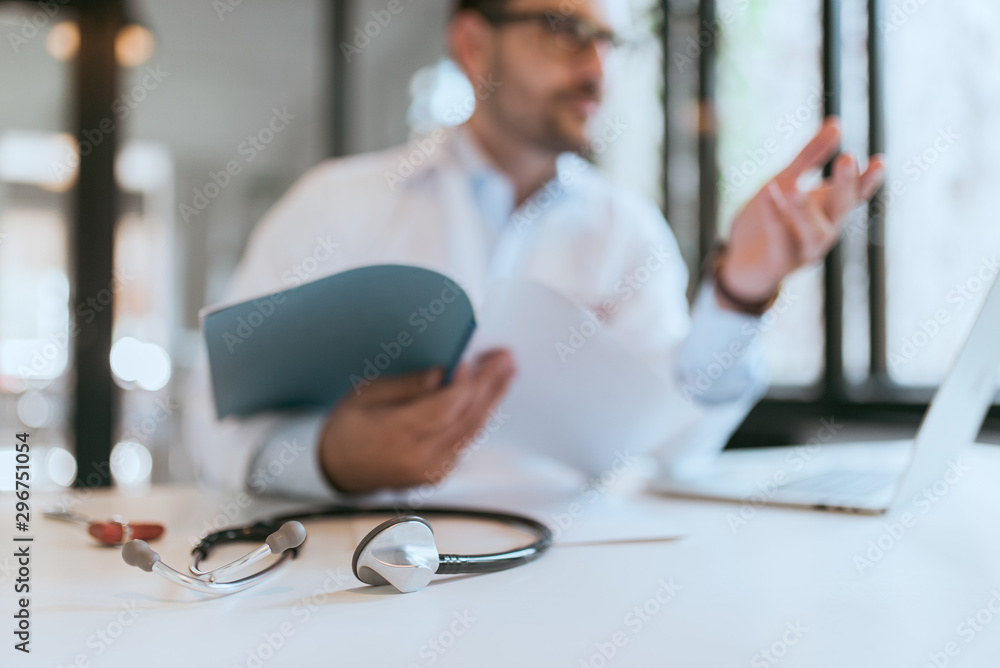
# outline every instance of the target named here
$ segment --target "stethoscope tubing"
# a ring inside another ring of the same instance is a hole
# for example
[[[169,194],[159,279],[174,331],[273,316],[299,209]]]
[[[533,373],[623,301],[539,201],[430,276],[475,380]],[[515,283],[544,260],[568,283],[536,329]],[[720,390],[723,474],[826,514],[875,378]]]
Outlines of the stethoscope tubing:
[[[442,554],[436,574],[483,573],[497,572],[526,564],[540,557],[552,544],[553,536],[551,529],[543,523],[522,515],[498,511],[451,507],[426,507],[403,513],[399,507],[358,507],[342,505],[331,505],[314,509],[287,514],[262,520],[252,525],[225,529],[206,535],[192,551],[191,566],[192,572],[207,574],[219,571],[199,571],[200,563],[219,545],[231,543],[260,541],[285,522],[386,515],[397,517],[412,514],[431,517],[467,519],[494,522],[528,530],[537,537],[531,544],[508,551],[471,555]],[[289,556],[296,558],[299,547],[286,550],[280,560],[254,576],[269,575]],[[213,587],[230,583],[212,582]],[[204,584],[205,580],[196,580]]]
[[[170,581],[198,592],[214,595],[225,595],[239,592],[250,588],[259,584],[274,574],[280,566],[293,556],[290,550],[281,554],[274,563],[256,573],[236,580],[221,582],[216,579],[220,574],[214,571],[203,572],[199,575],[188,575],[171,568],[160,561],[153,565],[152,569]],[[200,562],[192,559],[192,566],[196,567]]]

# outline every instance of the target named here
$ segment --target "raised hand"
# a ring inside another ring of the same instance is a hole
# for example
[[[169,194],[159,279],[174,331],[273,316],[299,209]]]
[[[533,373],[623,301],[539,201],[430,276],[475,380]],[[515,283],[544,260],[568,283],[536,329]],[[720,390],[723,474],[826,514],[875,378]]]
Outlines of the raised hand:
[[[857,159],[847,152],[834,159],[833,174],[813,190],[803,191],[798,184],[802,177],[824,166],[839,149],[841,138],[840,122],[836,117],[828,117],[819,131],[792,162],[757,193],[734,219],[718,275],[728,293],[748,303],[762,302],[774,293],[783,278],[800,267],[822,260],[838,241],[847,216],[857,205],[870,199],[881,185],[884,175],[884,159],[880,155],[871,157],[864,173],[860,173]],[[728,300],[720,295],[724,306]]]

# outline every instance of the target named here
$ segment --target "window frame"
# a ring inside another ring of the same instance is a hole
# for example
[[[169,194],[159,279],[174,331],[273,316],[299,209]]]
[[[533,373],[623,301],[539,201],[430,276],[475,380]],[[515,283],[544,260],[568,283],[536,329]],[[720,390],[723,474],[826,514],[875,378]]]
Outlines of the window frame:
[[[899,424],[915,430],[937,388],[933,387],[905,387],[892,381],[887,371],[885,224],[885,207],[877,205],[877,194],[867,209],[867,248],[870,358],[868,378],[860,384],[847,381],[843,365],[844,261],[841,243],[826,258],[823,269],[824,299],[824,368],[821,380],[813,386],[772,386],[730,441],[729,447],[773,445],[783,442],[793,443],[821,417],[834,415],[843,420]],[[702,269],[717,239],[718,197],[716,186],[719,177],[716,111],[716,75],[717,45],[714,39],[701,46],[697,61],[697,92],[698,122],[697,157],[699,178],[697,236],[698,257],[691,265],[692,291],[700,281]],[[673,11],[678,0],[661,0],[659,37],[663,44],[664,123],[663,168],[664,213],[672,208],[674,194],[670,187],[672,115],[669,103],[674,71],[669,58],[673,21],[689,19],[694,13],[698,26],[713,25],[717,20],[716,0],[695,0],[696,12]],[[885,151],[884,37],[878,26],[885,0],[867,0],[868,48],[868,148],[870,155]],[[822,74],[825,115],[839,114],[841,101],[841,0],[821,0],[822,40]],[[1000,430],[1000,404],[994,404],[988,412],[985,429]],[[823,173],[829,175],[829,163]]]

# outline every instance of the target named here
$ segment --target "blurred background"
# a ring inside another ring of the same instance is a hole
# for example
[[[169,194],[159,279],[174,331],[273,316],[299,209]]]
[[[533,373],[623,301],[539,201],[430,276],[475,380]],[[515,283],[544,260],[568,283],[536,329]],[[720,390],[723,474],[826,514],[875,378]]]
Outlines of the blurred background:
[[[304,171],[327,158],[393,146],[416,134],[465,120],[475,102],[470,84],[446,58],[443,37],[451,0],[402,0],[400,13],[387,14],[387,0],[100,0],[0,1],[0,466],[13,456],[13,434],[28,429],[35,449],[35,485],[144,485],[191,479],[191,467],[178,441],[186,377],[198,349],[198,309],[219,300],[255,223]],[[934,388],[946,373],[998,268],[1000,224],[996,216],[1000,142],[1000,4],[987,0],[946,3],[900,0],[615,0],[611,5],[632,41],[610,57],[603,121],[625,127],[621,134],[597,149],[594,160],[617,180],[661,204],[697,283],[703,258],[744,201],[797,153],[829,111],[841,112],[848,151],[888,154],[887,184],[871,207],[850,219],[841,246],[825,265],[801,271],[786,283],[786,307],[765,317],[760,327],[775,385],[734,437],[731,447],[800,442],[814,436],[820,417],[842,419],[851,431],[912,434]],[[1000,414],[994,406],[983,439],[994,441]]]

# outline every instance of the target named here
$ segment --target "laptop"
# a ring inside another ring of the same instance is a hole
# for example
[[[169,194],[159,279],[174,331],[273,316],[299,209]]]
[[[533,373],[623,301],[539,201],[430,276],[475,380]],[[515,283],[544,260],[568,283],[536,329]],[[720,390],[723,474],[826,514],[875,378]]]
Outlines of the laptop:
[[[922,503],[921,499],[938,499],[966,472],[958,457],[963,447],[973,442],[995,397],[1000,366],[1000,281],[995,280],[965,343],[926,411],[915,439],[902,441],[758,448],[722,451],[710,464],[682,476],[664,472],[651,484],[651,490],[673,496],[733,501],[754,505],[777,505],[877,515],[887,512],[890,508]]]

